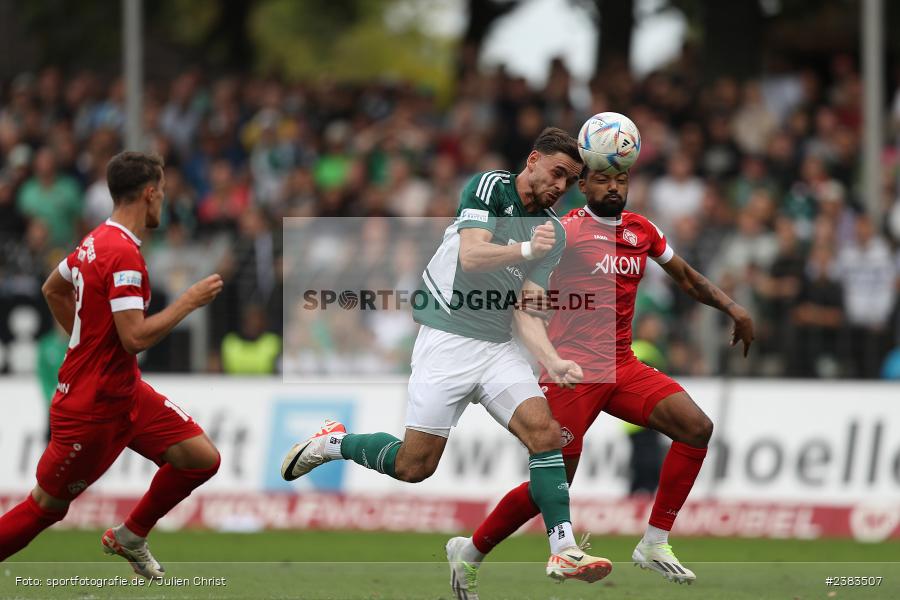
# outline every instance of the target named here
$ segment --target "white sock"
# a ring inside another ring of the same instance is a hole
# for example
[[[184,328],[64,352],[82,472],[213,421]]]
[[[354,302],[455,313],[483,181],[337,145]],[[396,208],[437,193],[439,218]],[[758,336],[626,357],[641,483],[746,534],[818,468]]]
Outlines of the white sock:
[[[471,537],[469,537],[461,549],[461,557],[464,562],[478,566],[483,561],[485,554],[479,551],[476,546],[475,546]]]
[[[124,523],[114,528],[114,531],[116,538],[122,545],[130,547],[138,546],[145,542],[146,538],[137,535],[127,528]]]
[[[653,545],[667,544],[669,532],[668,530],[661,529],[648,524],[648,526],[641,542]]]
[[[552,528],[548,533],[548,536],[551,549],[551,553],[556,554],[566,549],[577,546],[574,536],[571,524],[570,522],[564,522]]]
[[[342,459],[343,457],[341,453],[341,443],[346,433],[339,432],[329,434],[329,438],[326,442],[325,447],[325,457],[332,459]]]

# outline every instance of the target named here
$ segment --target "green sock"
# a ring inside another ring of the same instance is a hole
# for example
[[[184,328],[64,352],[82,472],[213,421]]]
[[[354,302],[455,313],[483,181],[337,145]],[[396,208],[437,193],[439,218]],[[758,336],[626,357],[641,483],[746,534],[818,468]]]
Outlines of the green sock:
[[[566,522],[570,522],[569,492],[564,462],[560,449],[531,455],[529,460],[530,478],[529,491],[533,500],[540,510],[548,531],[560,524]]]
[[[396,479],[395,470],[395,458],[403,441],[387,433],[379,432],[370,434],[346,434],[341,442],[341,455],[346,459],[351,460],[367,468],[372,469]]]

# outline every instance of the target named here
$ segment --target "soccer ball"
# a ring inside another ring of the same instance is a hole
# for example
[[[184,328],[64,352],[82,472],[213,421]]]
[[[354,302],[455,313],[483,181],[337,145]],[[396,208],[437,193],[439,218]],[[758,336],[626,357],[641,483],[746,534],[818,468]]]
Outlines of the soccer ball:
[[[583,125],[578,135],[578,149],[583,161],[587,167],[605,174],[614,174],[628,170],[636,161],[640,152],[641,140],[638,128],[627,116],[613,112],[603,112],[590,117]]]

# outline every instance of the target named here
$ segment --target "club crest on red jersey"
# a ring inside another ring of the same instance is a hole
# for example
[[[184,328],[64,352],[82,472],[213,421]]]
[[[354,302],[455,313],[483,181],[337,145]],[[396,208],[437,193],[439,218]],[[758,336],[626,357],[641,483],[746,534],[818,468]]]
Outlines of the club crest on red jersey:
[[[574,441],[574,436],[572,432],[566,427],[561,427],[561,442],[562,448],[570,444],[570,443]]]
[[[629,243],[633,246],[637,246],[638,240],[636,234],[625,228],[622,234],[623,239]]]
[[[67,489],[73,496],[78,494],[87,488],[87,484],[85,480],[82,479],[69,484],[68,483]]]

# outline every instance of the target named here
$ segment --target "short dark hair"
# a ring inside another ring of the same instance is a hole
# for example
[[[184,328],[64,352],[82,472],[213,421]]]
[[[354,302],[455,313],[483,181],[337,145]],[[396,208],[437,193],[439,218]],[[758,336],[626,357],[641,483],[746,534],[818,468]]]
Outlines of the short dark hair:
[[[540,152],[545,155],[549,155],[557,153],[563,153],[570,157],[578,163],[582,164],[582,159],[579,153],[576,140],[568,133],[560,128],[552,127],[546,127],[539,135],[535,141],[533,149]]]
[[[165,163],[162,158],[155,154],[126,151],[118,154],[111,159],[107,166],[106,173],[109,190],[115,204],[134,200],[148,184],[156,185],[160,181]]]

